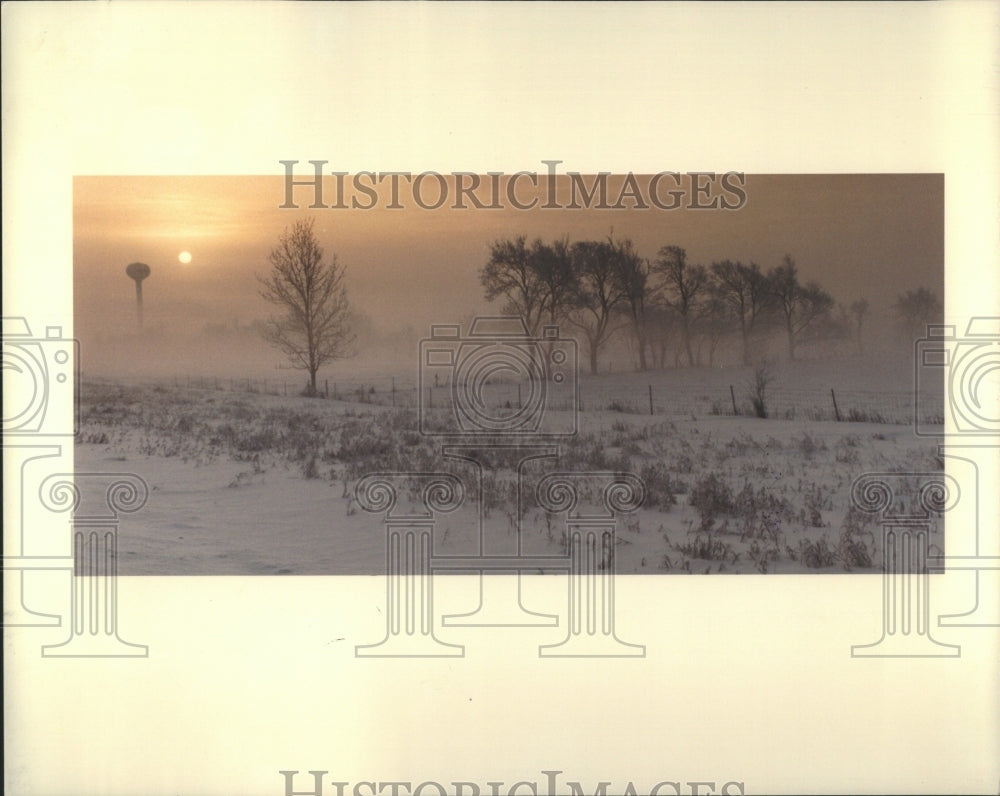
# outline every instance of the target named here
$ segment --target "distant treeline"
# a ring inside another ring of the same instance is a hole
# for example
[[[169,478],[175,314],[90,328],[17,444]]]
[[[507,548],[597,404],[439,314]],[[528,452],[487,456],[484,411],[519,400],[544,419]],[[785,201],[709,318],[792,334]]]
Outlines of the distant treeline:
[[[870,302],[860,296],[848,305],[838,304],[817,281],[801,282],[794,258],[786,254],[781,263],[765,271],[756,263],[724,260],[705,265],[690,262],[684,247],[663,245],[653,260],[643,257],[629,240],[546,241],[518,236],[493,242],[489,259],[479,272],[487,301],[503,300],[503,312],[521,316],[534,336],[547,324],[567,324],[578,331],[585,341],[590,370],[597,374],[599,354],[616,333],[627,336],[639,370],[672,365],[712,364],[718,348],[726,339],[737,342],[744,365],[756,360],[762,341],[776,332],[783,336],[789,360],[795,360],[798,345],[816,339],[843,340],[861,355]],[[943,305],[931,290],[922,287],[898,295],[892,311],[900,332],[912,340],[920,336],[926,324],[940,321]]]

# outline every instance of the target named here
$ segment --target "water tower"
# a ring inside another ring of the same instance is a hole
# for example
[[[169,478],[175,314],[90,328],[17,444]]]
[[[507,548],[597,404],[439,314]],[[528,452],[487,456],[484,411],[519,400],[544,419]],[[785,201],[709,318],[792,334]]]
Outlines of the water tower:
[[[134,262],[126,267],[126,274],[135,281],[136,291],[137,320],[140,328],[143,324],[142,301],[142,289],[141,285],[143,280],[149,277],[151,270],[149,266],[140,262]]]

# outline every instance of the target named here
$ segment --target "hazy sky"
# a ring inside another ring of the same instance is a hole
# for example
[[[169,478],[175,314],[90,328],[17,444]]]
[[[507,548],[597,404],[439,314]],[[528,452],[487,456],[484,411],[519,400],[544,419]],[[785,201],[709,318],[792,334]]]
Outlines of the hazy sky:
[[[689,260],[706,264],[726,258],[757,262],[765,270],[778,264],[786,252],[794,256],[804,280],[816,279],[841,302],[867,296],[875,312],[884,311],[898,293],[924,284],[943,295],[943,178],[939,175],[746,175],[746,203],[740,210],[513,210],[466,210],[418,208],[403,188],[405,210],[389,210],[388,181],[382,184],[375,210],[308,209],[312,188],[295,188],[299,210],[278,208],[284,200],[284,180],[276,163],[276,176],[250,177],[77,177],[74,181],[74,265],[75,333],[85,345],[134,330],[134,285],[123,272],[133,260],[147,263],[153,272],[143,285],[146,327],[182,337],[212,323],[248,322],[268,316],[270,309],[259,297],[255,275],[267,272],[269,251],[285,227],[302,218],[315,218],[317,234],[327,253],[336,252],[347,268],[351,302],[385,332],[411,325],[422,333],[431,322],[452,322],[484,308],[477,271],[486,262],[490,241],[509,236],[589,238],[630,237],[644,256],[654,258],[660,246],[671,244],[687,248]],[[326,178],[324,201],[334,203],[335,189],[333,177]],[[525,203],[533,196],[529,183],[522,180],[517,195]],[[308,177],[311,167],[305,161],[297,166],[296,178]],[[424,188],[430,204],[437,195],[436,182]],[[180,252],[190,252],[190,263],[179,261]],[[612,202],[620,181],[612,181]]]

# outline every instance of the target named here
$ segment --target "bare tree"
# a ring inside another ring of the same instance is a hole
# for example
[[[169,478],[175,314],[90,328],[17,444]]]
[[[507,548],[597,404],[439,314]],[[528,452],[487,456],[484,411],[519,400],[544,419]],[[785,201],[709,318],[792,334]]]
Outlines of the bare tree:
[[[547,315],[549,324],[557,324],[565,315],[575,298],[577,277],[573,267],[570,244],[566,237],[547,244],[538,239],[533,242],[529,261],[541,286],[542,316]]]
[[[768,417],[767,396],[768,387],[774,380],[774,375],[770,362],[765,358],[756,363],[752,379],[747,384],[748,392],[755,416],[764,420]]]
[[[685,248],[670,245],[662,247],[652,268],[654,273],[662,280],[662,292],[665,302],[674,309],[680,321],[683,342],[689,366],[693,366],[695,362],[692,344],[692,327],[698,313],[699,298],[708,286],[708,274],[704,266],[688,264]]]
[[[925,334],[927,324],[940,323],[943,316],[943,308],[941,302],[933,292],[923,286],[915,290],[911,290],[898,296],[893,306],[901,332],[910,343]]]
[[[662,302],[657,302],[645,310],[646,319],[647,339],[656,366],[662,370],[667,366],[668,353],[673,353],[673,367],[680,367],[680,350],[676,348],[675,334],[679,321],[676,313],[673,308]]]
[[[713,263],[711,268],[713,277],[711,290],[716,297],[728,305],[733,316],[738,323],[742,345],[742,359],[744,365],[751,365],[750,341],[753,335],[768,318],[768,312],[772,305],[772,297],[768,287],[767,279],[756,263],[746,265],[740,262],[725,261]]]
[[[863,355],[863,344],[862,329],[864,321],[869,309],[869,304],[867,300],[862,298],[854,301],[850,304],[849,312],[852,322],[856,346],[856,351],[859,356]]]
[[[539,326],[544,308],[542,298],[543,290],[531,261],[531,253],[527,245],[525,236],[519,236],[513,239],[495,241],[490,247],[490,259],[480,271],[480,280],[485,292],[485,298],[491,302],[501,297],[507,299],[502,312],[522,317],[530,333],[535,334]]]
[[[819,316],[802,335],[800,341],[819,341],[830,351],[838,351],[842,350],[841,344],[853,345],[852,321],[849,309],[843,303],[835,302],[831,310]]]
[[[591,374],[598,374],[598,352],[618,327],[614,321],[615,311],[624,299],[620,284],[615,277],[615,251],[612,242],[582,241],[573,244],[570,250],[572,266],[575,275],[574,288],[568,319],[573,325],[582,331],[587,341]]]
[[[714,292],[710,292],[708,296],[701,306],[694,323],[694,327],[698,334],[698,346],[696,358],[698,364],[702,365],[702,345],[707,342],[708,352],[707,366],[712,367],[719,344],[731,330],[733,317],[732,308]]]
[[[647,312],[655,303],[656,292],[651,275],[651,267],[648,261],[640,256],[629,239],[613,243],[615,275],[617,286],[623,295],[622,304],[633,331],[638,353],[638,366],[640,371],[647,371],[647,347],[648,343]]]
[[[309,373],[309,394],[316,394],[316,373],[324,363],[354,355],[352,347],[355,338],[349,320],[349,307],[345,282],[346,269],[333,254],[329,263],[323,265],[323,252],[314,233],[312,220],[296,222],[290,229],[286,228],[270,255],[271,271],[266,277],[257,277],[262,287],[259,295],[280,310],[282,314],[269,318],[261,335],[285,354],[293,366]]]
[[[503,312],[521,317],[531,335],[537,335],[543,321],[556,324],[569,308],[574,291],[574,278],[568,241],[560,240],[550,245],[537,238],[529,245],[525,236],[495,241],[490,248],[490,258],[479,274],[486,300],[491,301],[504,297]]]
[[[769,286],[784,324],[787,337],[789,360],[794,361],[797,338],[814,322],[828,314],[833,306],[833,298],[814,281],[803,286],[798,282],[797,268],[793,259],[786,253],[782,265],[771,270],[768,275]]]

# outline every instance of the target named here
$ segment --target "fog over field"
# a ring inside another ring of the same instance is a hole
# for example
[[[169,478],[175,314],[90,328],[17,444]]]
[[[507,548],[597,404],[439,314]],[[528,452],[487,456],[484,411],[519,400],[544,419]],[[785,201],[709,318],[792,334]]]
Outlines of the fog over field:
[[[295,187],[298,209],[279,209],[285,198],[284,177],[77,177],[74,182],[74,335],[81,341],[84,372],[97,375],[138,376],[215,375],[228,378],[277,376],[284,357],[262,343],[251,327],[270,315],[254,276],[268,272],[268,256],[283,230],[298,220],[314,218],[316,235],[328,258],[334,252],[346,267],[350,306],[358,314],[359,352],[355,359],[331,365],[327,374],[370,376],[412,372],[415,339],[428,334],[431,323],[457,323],[482,313],[499,314],[503,302],[486,303],[478,275],[495,240],[524,235],[530,241],[630,239],[641,256],[653,260],[663,245],[684,247],[690,263],[706,265],[723,260],[758,263],[763,272],[780,265],[785,254],[793,256],[803,283],[814,280],[844,306],[864,297],[870,304],[863,333],[873,352],[892,338],[892,305],[900,293],[924,286],[943,299],[943,178],[939,175],[746,175],[746,203],[740,210],[545,210],[422,209],[412,205],[390,210],[389,183],[379,185],[380,202],[371,210],[309,209],[313,188]],[[144,329],[137,337],[134,286],[124,268],[134,260],[148,264],[153,272],[143,283]],[[625,371],[633,366],[627,352],[612,344],[601,365]],[[524,204],[534,195],[527,181],[518,190]],[[617,196],[622,177],[609,179],[609,196]],[[324,197],[332,203],[334,180],[327,177]],[[308,177],[309,163],[299,163],[297,179]],[[182,251],[191,254],[188,264],[178,261]],[[559,177],[560,190],[566,192],[566,177]]]
[[[80,340],[83,381],[76,468],[132,470],[151,484],[149,505],[122,529],[119,567],[122,574],[379,574],[387,556],[380,518],[365,511],[358,491],[366,473],[447,471],[461,480],[467,500],[432,532],[436,555],[568,555],[570,538],[542,496],[544,476],[553,471],[635,474],[646,497],[640,509],[618,516],[616,551],[600,563],[622,573],[678,574],[881,571],[881,536],[876,520],[851,506],[850,484],[863,472],[941,471],[934,441],[915,435],[913,425],[943,423],[941,373],[924,373],[914,402],[914,342],[927,323],[939,322],[943,297],[943,178],[939,175],[745,175],[745,203],[737,209],[420,209],[389,209],[388,182],[377,186],[372,209],[309,209],[314,187],[295,186],[296,209],[284,208],[286,181],[280,177],[78,177],[74,184],[74,335]],[[296,230],[310,236],[342,268],[350,354],[319,365],[314,385],[273,340],[278,310],[261,295],[277,252]],[[490,348],[475,349],[477,316],[519,315],[532,342],[517,346],[493,336]],[[767,294],[758,317],[749,312],[727,275]],[[444,443],[478,445],[479,466],[444,455]],[[601,317],[597,275],[614,263],[610,306]],[[561,262],[573,278],[546,293],[540,286]],[[419,488],[403,478],[399,499],[420,504]],[[934,521],[931,543],[943,551],[943,524]],[[483,368],[466,367],[469,350],[485,354]],[[524,201],[545,195],[525,182],[518,195]],[[625,178],[608,179],[609,196],[618,196]],[[327,203],[337,194],[332,176],[323,185]],[[552,449],[535,461],[532,444]],[[782,314],[782,285],[793,308]]]

